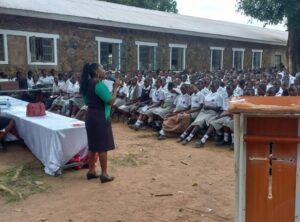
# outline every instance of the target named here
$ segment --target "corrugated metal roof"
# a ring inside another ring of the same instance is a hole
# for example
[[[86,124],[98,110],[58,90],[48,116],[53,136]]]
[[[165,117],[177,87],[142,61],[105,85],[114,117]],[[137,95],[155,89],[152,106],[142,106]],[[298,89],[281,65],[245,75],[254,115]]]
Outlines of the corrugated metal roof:
[[[134,29],[143,30],[199,36],[227,39],[278,45],[286,45],[288,36],[288,33],[286,32],[240,24],[188,16],[151,10],[94,0],[5,0],[0,0],[0,13],[7,14],[19,15],[78,22],[89,24],[95,24]]]

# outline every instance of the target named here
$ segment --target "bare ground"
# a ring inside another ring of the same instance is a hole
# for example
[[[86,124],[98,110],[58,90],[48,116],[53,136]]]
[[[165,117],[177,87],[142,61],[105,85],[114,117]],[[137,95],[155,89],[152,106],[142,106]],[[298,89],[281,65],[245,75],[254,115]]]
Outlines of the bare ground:
[[[117,149],[109,153],[110,160],[109,165],[110,173],[117,178],[113,183],[101,184],[98,180],[90,181],[85,180],[86,170],[75,171],[71,170],[65,171],[63,175],[57,178],[45,176],[43,182],[50,187],[46,192],[33,195],[22,201],[7,204],[0,196],[0,222],[32,222],[36,221],[73,222],[81,221],[128,222],[153,221],[157,222],[178,221],[206,222],[211,221],[234,221],[234,163],[233,152],[226,149],[215,148],[212,142],[208,142],[205,148],[200,150],[193,148],[192,144],[185,146],[176,143],[175,139],[169,139],[162,141],[157,141],[150,131],[134,132],[122,123],[114,123],[113,127]],[[8,144],[8,152],[0,154],[0,171],[24,163],[36,161],[32,154],[19,144]]]

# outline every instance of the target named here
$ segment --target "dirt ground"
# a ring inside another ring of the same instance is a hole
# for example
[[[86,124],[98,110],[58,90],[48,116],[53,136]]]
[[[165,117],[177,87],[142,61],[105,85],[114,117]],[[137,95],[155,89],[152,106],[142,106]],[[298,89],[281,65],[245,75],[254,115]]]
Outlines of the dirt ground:
[[[84,221],[93,222],[131,222],[152,221],[156,222],[189,221],[195,222],[220,221],[234,221],[234,155],[232,151],[214,147],[213,142],[208,142],[204,149],[196,149],[191,145],[183,146],[179,144],[172,138],[162,141],[157,141],[150,131],[141,131],[137,132],[130,130],[124,123],[114,123],[113,128],[117,149],[109,153],[110,160],[109,165],[110,173],[116,177],[113,183],[101,184],[98,180],[86,181],[85,176],[86,170],[67,170],[59,177],[45,177],[42,181],[50,187],[46,192],[33,195],[22,201],[9,203],[0,198],[0,222],[33,222],[37,221],[70,222]],[[8,151],[0,154],[0,171],[19,164],[36,161],[33,155],[18,143],[8,144]]]

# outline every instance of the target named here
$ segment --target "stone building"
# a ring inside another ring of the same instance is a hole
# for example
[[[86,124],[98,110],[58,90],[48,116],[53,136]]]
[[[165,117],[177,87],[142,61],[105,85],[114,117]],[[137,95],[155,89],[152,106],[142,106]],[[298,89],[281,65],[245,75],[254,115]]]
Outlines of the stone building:
[[[98,62],[109,68],[124,71],[130,71],[146,69],[151,70],[162,69],[180,71],[184,69],[203,70],[229,69],[233,67],[239,70],[244,69],[276,66],[281,63],[286,64],[286,55],[287,33],[285,32],[238,24],[205,19],[126,6],[94,0],[28,0],[20,2],[19,0],[0,1],[0,71],[11,73],[18,69],[25,70],[55,69],[59,71],[80,71],[85,62]]]

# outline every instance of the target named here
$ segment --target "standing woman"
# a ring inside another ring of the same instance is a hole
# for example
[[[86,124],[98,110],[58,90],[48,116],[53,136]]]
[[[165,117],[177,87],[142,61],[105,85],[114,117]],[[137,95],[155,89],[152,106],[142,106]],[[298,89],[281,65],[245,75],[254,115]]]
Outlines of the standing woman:
[[[117,84],[114,85],[112,94],[105,84],[101,81],[105,79],[105,71],[101,65],[94,63],[92,64],[85,64],[82,74],[80,91],[84,97],[88,107],[85,121],[89,148],[89,171],[86,176],[88,180],[98,178],[100,176],[96,174],[95,163],[97,154],[99,155],[101,170],[100,181],[103,183],[112,181],[114,177],[108,175],[107,170],[107,151],[112,150],[115,148],[110,118],[111,106],[113,105],[115,98]]]

